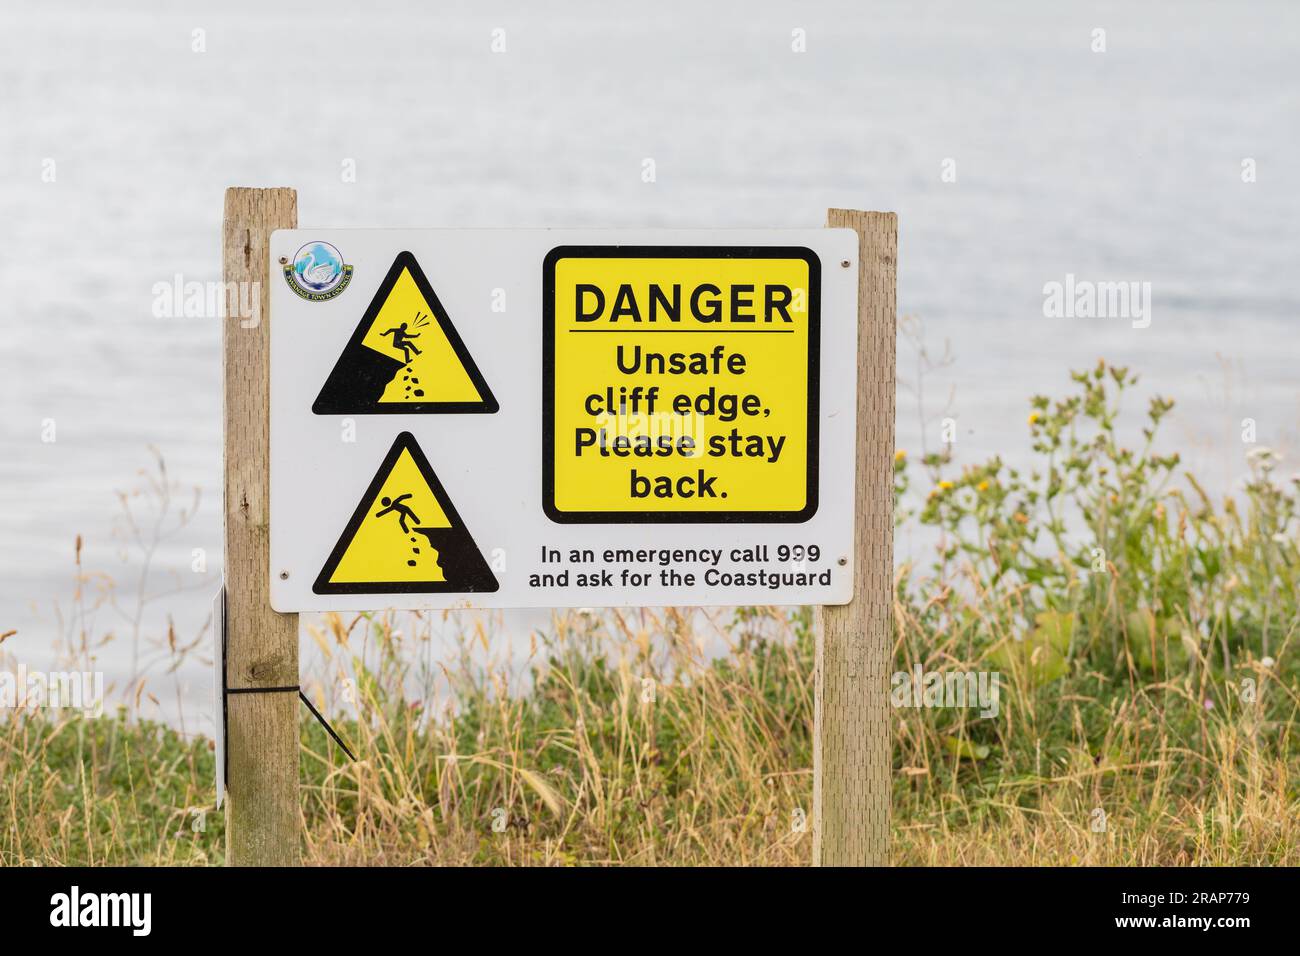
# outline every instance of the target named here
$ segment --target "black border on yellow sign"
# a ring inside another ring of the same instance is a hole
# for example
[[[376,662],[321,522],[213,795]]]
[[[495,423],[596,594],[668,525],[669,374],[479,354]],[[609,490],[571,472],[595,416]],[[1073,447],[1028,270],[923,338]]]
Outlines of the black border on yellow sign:
[[[820,350],[820,259],[811,248],[796,246],[654,246],[572,245],[553,248],[545,258],[543,268],[542,386],[543,510],[551,521],[562,524],[621,523],[798,523],[810,520],[818,509]],[[556,326],[555,303],[555,276],[557,263],[564,258],[672,258],[803,259],[809,268],[808,331],[808,423],[807,482],[804,508],[798,511],[714,511],[710,512],[592,511],[562,511],[555,505],[555,342]]]
[[[397,437],[378,469],[313,585],[312,590],[317,594],[451,593],[490,593],[499,590],[499,584],[425,455],[410,432],[403,431]],[[408,451],[450,524],[450,528],[459,531],[463,537],[458,543],[473,550],[473,555],[466,553],[460,556],[466,564],[465,581],[448,580],[440,582],[354,582],[332,583],[330,579],[403,451]]]

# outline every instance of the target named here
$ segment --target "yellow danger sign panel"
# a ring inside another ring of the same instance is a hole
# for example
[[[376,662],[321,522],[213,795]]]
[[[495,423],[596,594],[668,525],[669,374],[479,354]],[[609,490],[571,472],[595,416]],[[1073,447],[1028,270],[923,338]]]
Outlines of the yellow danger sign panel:
[[[817,512],[820,260],[810,248],[798,247],[562,246],[551,251],[544,263],[543,398],[543,507],[550,520],[562,523],[657,522],[804,522]]]
[[[495,592],[499,585],[423,453],[412,435],[405,431],[397,437],[312,587],[316,594],[389,593]]]
[[[499,405],[413,254],[404,251],[397,256],[312,406],[314,414],[496,413]]]

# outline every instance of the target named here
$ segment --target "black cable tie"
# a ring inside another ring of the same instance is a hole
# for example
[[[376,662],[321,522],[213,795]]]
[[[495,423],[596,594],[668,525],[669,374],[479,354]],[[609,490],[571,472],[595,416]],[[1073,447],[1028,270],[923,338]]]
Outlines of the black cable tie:
[[[313,705],[305,694],[297,687],[299,697],[324,728],[337,744],[341,747],[351,760],[355,761],[357,759],[341,738],[321,714]]]
[[[301,692],[299,685],[293,685],[291,686],[268,687],[262,688],[255,687],[245,688],[228,688],[226,692],[230,694],[253,693]]]
[[[226,688],[226,694],[235,694],[295,692],[334,741],[341,747],[351,760],[357,760],[355,756],[338,734],[302,691],[300,685],[258,688]]]

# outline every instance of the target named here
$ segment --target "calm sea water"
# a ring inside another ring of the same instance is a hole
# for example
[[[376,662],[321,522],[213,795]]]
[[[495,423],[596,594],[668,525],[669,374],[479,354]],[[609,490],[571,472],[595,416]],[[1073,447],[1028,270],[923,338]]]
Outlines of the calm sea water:
[[[1300,406],[1297,360],[1300,86],[1295,50],[1300,10],[1293,2],[1211,3],[661,3],[614,9],[608,3],[480,4],[225,3],[187,12],[174,5],[41,3],[10,12],[0,33],[0,400],[0,630],[19,629],[3,649],[36,667],[48,660],[61,633],[52,606],[71,597],[74,537],[85,536],[84,566],[112,574],[130,606],[138,563],[120,563],[112,516],[156,446],[173,478],[202,492],[192,523],[157,551],[155,589],[190,588],[156,601],[144,624],[156,633],[170,614],[185,635],[202,623],[211,589],[190,570],[195,547],[220,565],[220,332],[215,318],[154,318],[154,283],[219,278],[221,195],[228,184],[297,186],[304,226],[803,226],[821,223],[828,205],[897,210],[901,221],[899,312],[921,319],[932,354],[949,344],[955,361],[924,376],[919,409],[916,350],[900,341],[899,446],[937,445],[940,416],[956,418],[960,460],[1024,459],[1028,395],[1065,389],[1067,372],[1104,356],[1142,371],[1143,391],[1170,394],[1181,403],[1167,439],[1220,490],[1231,489],[1244,472],[1240,419],[1255,418],[1260,440],[1297,459]],[[1042,287],[1066,277],[1152,283],[1151,327],[1119,319],[1045,319]],[[208,677],[197,664],[183,669],[164,694],[200,695]],[[121,677],[131,666],[123,640],[100,650],[100,666]],[[94,630],[131,633],[132,619],[101,609]],[[655,159],[657,182],[641,182],[642,159]],[[1245,158],[1256,161],[1257,182],[1242,183]],[[490,52],[496,28],[504,30],[506,53]],[[1106,52],[1092,52],[1095,28],[1105,30]],[[356,182],[341,181],[344,160],[355,161]],[[792,51],[794,30],[805,31],[806,53]],[[535,620],[507,619],[517,636]]]

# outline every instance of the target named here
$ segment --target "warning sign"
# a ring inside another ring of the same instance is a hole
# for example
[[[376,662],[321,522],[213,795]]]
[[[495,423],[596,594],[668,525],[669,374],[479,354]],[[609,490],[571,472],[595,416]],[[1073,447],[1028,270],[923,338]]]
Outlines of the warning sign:
[[[412,253],[404,251],[397,256],[312,407],[315,414],[445,413],[496,413],[498,404]]]
[[[271,283],[270,295],[270,601],[280,611],[840,604],[852,598],[855,561],[855,481],[866,434],[881,433],[890,410],[881,404],[878,419],[860,420],[857,403],[860,235],[850,229],[809,228],[792,230],[280,230],[271,234],[269,265],[312,254],[303,276],[315,277],[323,256],[353,268],[347,289],[328,298],[302,296],[286,281]],[[871,528],[889,528],[890,513],[868,515]],[[532,615],[509,623],[529,630],[541,621]]]
[[[820,261],[809,248],[664,247],[574,246],[557,248],[546,257],[544,285],[543,479],[545,512],[556,522],[803,522],[817,511],[819,310]]]
[[[353,593],[448,592],[467,593],[496,591],[499,585],[412,434],[404,432],[397,437],[312,588],[318,594]]]

